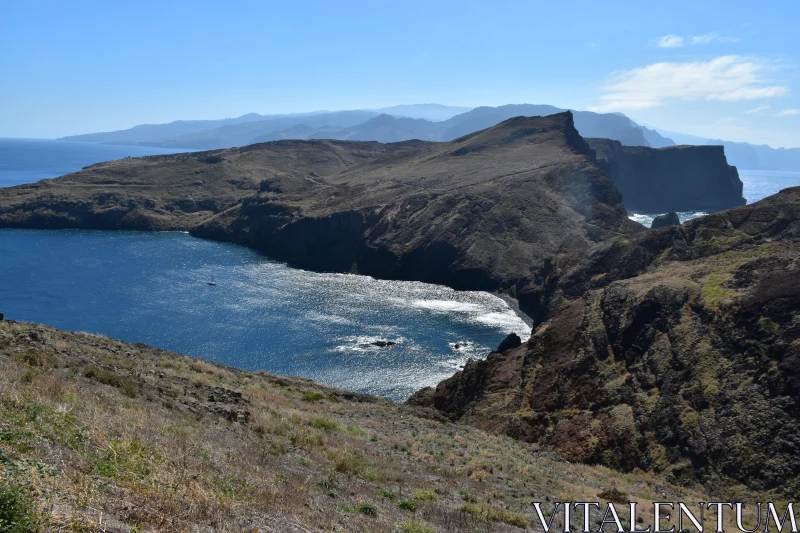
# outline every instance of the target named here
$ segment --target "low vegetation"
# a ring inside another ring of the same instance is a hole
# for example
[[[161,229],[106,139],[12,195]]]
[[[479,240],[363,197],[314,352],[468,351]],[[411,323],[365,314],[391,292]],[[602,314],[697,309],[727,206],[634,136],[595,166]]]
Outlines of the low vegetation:
[[[318,531],[389,533],[474,532],[514,532],[533,527],[537,519],[530,502],[581,501],[627,497],[646,505],[655,500],[707,501],[708,496],[698,489],[674,486],[653,475],[621,474],[607,468],[570,464],[536,447],[436,418],[435,414],[372,397],[329,388],[303,379],[245,372],[139,345],[130,345],[93,335],[69,333],[29,324],[0,322],[0,515],[0,533],[38,531],[109,532],[204,531],[227,532],[255,531],[284,533]]]

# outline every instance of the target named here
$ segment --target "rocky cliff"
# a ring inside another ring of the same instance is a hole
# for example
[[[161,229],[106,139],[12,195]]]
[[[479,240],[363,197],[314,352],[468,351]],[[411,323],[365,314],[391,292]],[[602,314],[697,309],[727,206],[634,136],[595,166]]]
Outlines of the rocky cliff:
[[[623,202],[627,210],[654,213],[661,213],[671,211],[713,211],[744,205],[746,200],[742,197],[743,186],[735,167],[728,165],[722,146],[678,146],[655,149],[639,146],[625,146],[614,140],[593,138],[586,140],[596,152],[598,163],[613,179],[623,196]]]
[[[421,391],[408,402],[435,407],[454,419],[523,440],[549,445],[571,460],[602,464],[623,470],[642,469],[664,471],[677,480],[701,479],[716,487],[734,482],[796,495],[800,489],[800,211],[800,188],[793,188],[754,204],[603,244],[579,265],[556,264],[528,295],[540,311],[532,338],[524,345],[468,364],[463,371],[433,388]]]
[[[628,220],[615,185],[594,162],[594,153],[575,129],[570,112],[545,117],[520,117],[446,143],[407,142],[391,144],[333,141],[282,141],[228,150],[172,156],[158,156],[99,164],[55,180],[0,190],[0,227],[186,230],[200,236],[239,243],[263,251],[271,257],[309,269],[358,272],[386,278],[422,280],[460,288],[516,291],[539,275],[555,257],[584,257],[595,243],[616,235],[634,233],[643,229]]]

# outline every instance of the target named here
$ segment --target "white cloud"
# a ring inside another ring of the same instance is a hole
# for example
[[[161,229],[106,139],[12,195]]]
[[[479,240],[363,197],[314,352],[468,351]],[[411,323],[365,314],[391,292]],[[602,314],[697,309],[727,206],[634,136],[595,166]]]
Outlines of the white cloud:
[[[600,97],[602,103],[589,109],[596,111],[614,111],[647,109],[661,106],[672,100],[709,100],[734,101],[760,99],[781,96],[788,91],[788,87],[769,84],[762,74],[770,68],[767,64],[756,59],[737,56],[723,56],[711,60],[681,63],[663,62],[612,74],[613,81],[604,87],[605,94]]]
[[[800,109],[785,109],[781,111],[775,115],[780,117],[784,116],[789,116],[800,115]]]
[[[732,43],[739,42],[741,39],[737,37],[722,36],[717,32],[711,32],[703,35],[695,36],[691,37],[691,44],[708,44],[716,42],[717,43]]]
[[[684,38],[683,37],[671,34],[668,34],[658,39],[657,42],[658,46],[664,48],[677,48],[683,46],[684,42]]]
[[[769,105],[762,105],[755,108],[748,110],[743,113],[748,114],[752,114],[759,113],[765,111],[769,109]]]

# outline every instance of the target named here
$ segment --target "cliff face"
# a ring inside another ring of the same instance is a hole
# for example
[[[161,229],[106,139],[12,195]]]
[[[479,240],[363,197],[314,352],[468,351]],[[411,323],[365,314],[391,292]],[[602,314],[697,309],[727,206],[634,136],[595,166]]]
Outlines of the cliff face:
[[[556,265],[535,291],[542,315],[528,344],[467,365],[463,372],[411,398],[410,403],[432,406],[458,420],[527,441],[550,445],[569,459],[629,470],[639,468],[666,472],[677,480],[730,481],[797,494],[800,471],[800,189],[795,187],[755,204],[604,244],[576,268]]]
[[[206,153],[151,157],[100,164],[71,175],[30,185],[0,190],[0,227],[90,228],[109,229],[182,229],[200,236],[244,244],[300,267],[322,270],[355,271],[379,277],[436,282],[467,289],[518,289],[534,279],[553,257],[584,256],[595,243],[614,235],[633,233],[642,229],[628,220],[615,184],[594,164],[594,153],[575,130],[570,112],[547,117],[517,118],[447,143],[408,142],[392,144],[328,141],[285,141]]]
[[[747,202],[742,196],[743,185],[735,167],[728,165],[722,146],[679,146],[656,149],[638,146],[624,146],[616,141],[605,139],[587,139],[588,143],[596,151],[598,163],[613,179],[623,196],[623,202],[627,210],[655,213],[671,211],[714,211],[743,205]]]

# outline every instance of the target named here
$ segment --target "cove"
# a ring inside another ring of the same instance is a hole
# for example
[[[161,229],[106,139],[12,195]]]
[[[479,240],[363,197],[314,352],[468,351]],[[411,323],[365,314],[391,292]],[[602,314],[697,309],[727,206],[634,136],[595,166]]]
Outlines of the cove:
[[[457,370],[470,357],[483,357],[512,330],[527,339],[530,329],[502,298],[482,292],[463,292],[425,283],[378,280],[365,276],[311,272],[288,267],[243,247],[191,237],[187,234],[68,230],[4,230],[0,230],[0,310],[10,319],[38,322],[57,328],[101,334],[129,342],[137,342],[253,371],[261,369],[278,374],[302,376],[351,390],[375,394],[401,402],[421,387],[434,385]],[[380,347],[371,344],[379,339],[395,342],[394,346]]]

